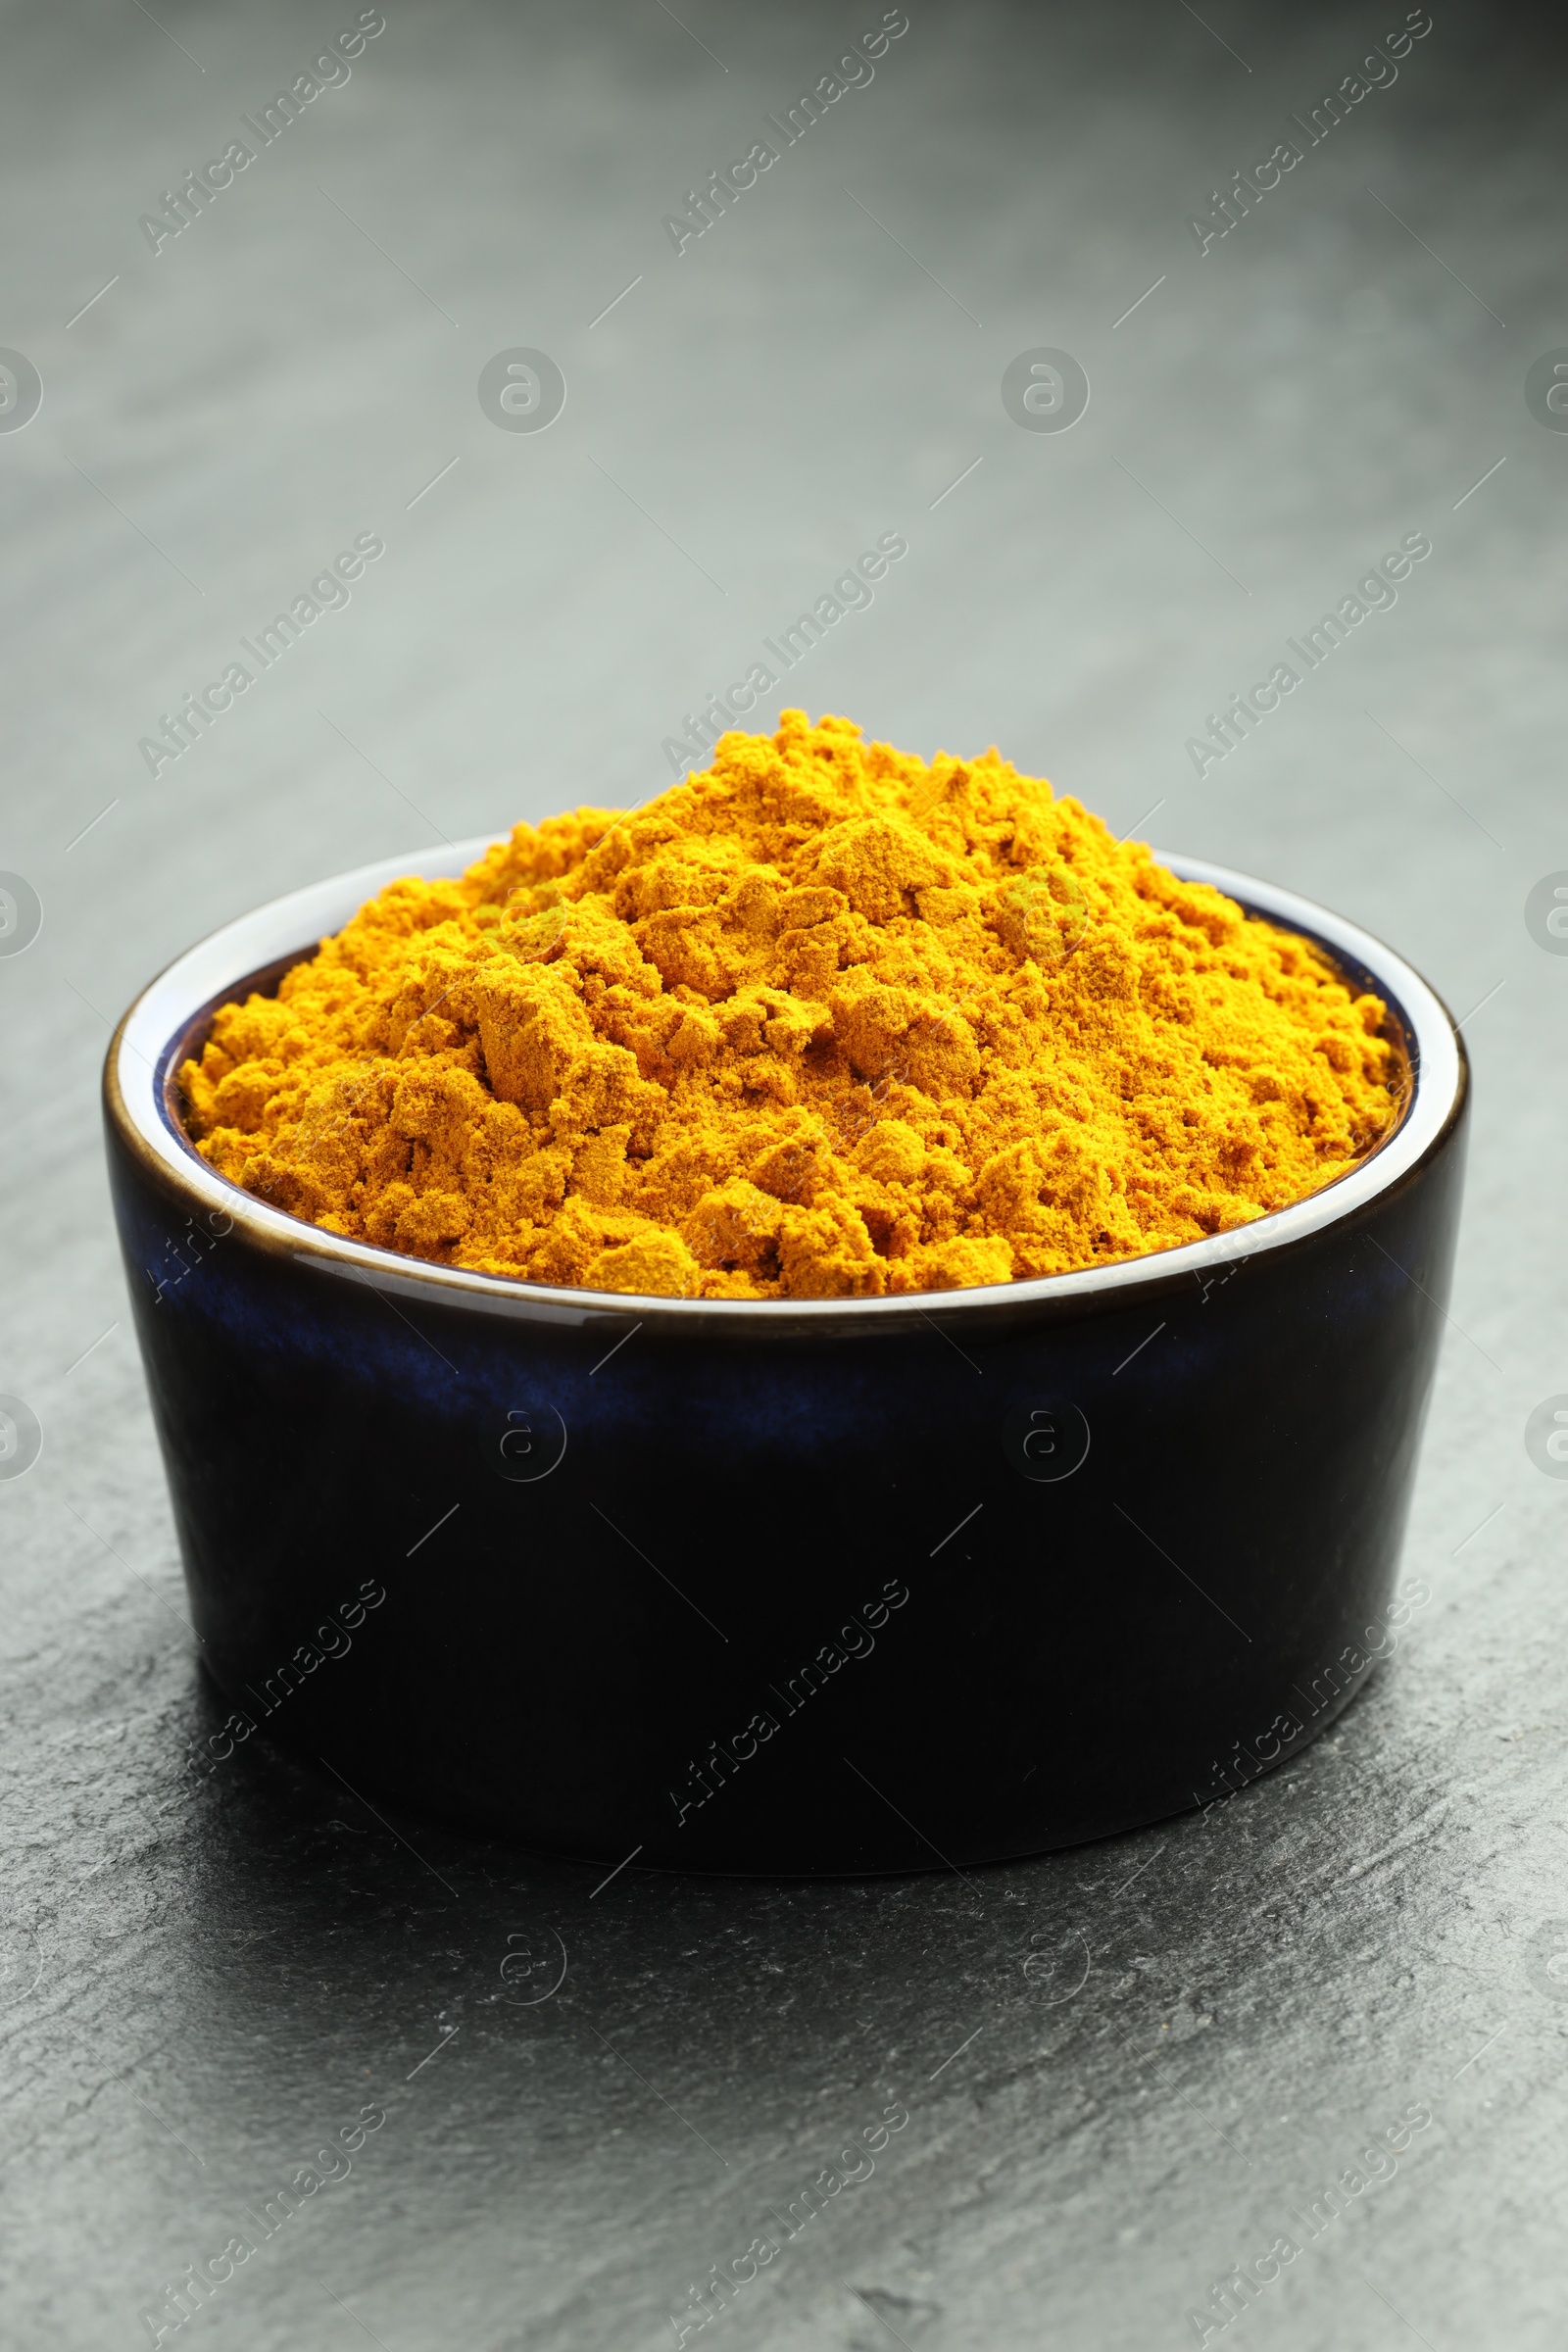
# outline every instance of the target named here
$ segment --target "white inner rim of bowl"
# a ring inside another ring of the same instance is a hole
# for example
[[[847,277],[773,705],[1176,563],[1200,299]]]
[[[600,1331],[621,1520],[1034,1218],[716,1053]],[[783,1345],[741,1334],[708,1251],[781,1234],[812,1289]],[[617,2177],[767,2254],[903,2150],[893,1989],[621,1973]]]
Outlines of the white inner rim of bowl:
[[[122,1099],[135,1129],[189,1195],[259,1232],[271,1234],[319,1267],[364,1280],[373,1269],[377,1287],[427,1296],[432,1286],[522,1311],[575,1322],[611,1309],[720,1317],[908,1314],[939,1298],[944,1316],[1039,1297],[1103,1293],[1241,1259],[1298,1240],[1340,1220],[1396,1183],[1421,1157],[1451,1112],[1461,1074],[1456,1035],[1444,1005],[1415,971],[1371,935],[1311,902],[1229,869],[1156,850],[1155,858],[1183,879],[1206,882],[1286,929],[1304,933],[1372,976],[1379,992],[1402,1018],[1412,1045],[1414,1098],[1394,1137],[1347,1175],[1290,1206],[1202,1241],[1072,1272],[973,1288],[865,1299],[778,1300],[681,1299],[556,1288],[431,1263],[326,1233],[302,1221],[252,1197],[211,1169],[170,1125],[155,1084],[155,1072],[170,1043],[199,1010],[252,974],[339,931],[364,903],[394,879],[454,877],[479,858],[497,836],[488,833],[443,849],[379,861],[281,897],[220,929],[190,949],[145,990],[126,1018],[116,1069]]]

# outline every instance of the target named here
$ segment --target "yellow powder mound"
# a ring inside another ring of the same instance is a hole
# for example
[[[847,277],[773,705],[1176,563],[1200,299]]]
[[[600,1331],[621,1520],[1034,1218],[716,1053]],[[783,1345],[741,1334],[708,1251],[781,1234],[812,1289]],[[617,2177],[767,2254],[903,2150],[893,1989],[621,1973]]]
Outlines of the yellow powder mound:
[[[1126,1258],[1237,1227],[1331,1182],[1391,1127],[1403,1075],[1377,999],[1353,996],[1319,951],[1156,864],[1145,845],[1118,845],[1097,817],[999,758],[922,760],[862,739],[852,721],[785,710],[775,736],[725,735],[711,764],[626,817],[589,808],[517,828],[459,880],[394,882],[267,997],[221,1008],[200,1059],[180,1071],[201,1154],[233,1181],[329,1231],[459,1267],[602,1291],[738,1298],[858,1298],[995,1283]]]

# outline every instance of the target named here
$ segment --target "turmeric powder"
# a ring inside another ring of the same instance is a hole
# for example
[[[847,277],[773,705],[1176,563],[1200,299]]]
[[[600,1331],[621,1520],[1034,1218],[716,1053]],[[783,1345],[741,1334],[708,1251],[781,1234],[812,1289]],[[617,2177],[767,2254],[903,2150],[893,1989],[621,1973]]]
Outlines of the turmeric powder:
[[[1319,949],[1159,866],[1144,844],[1118,843],[1095,815],[1000,758],[922,760],[862,739],[851,720],[785,710],[775,736],[726,733],[710,765],[627,815],[589,808],[517,827],[458,879],[394,881],[276,988],[220,1009],[200,1057],[180,1070],[192,1138],[222,1175],[327,1231],[461,1268],[604,1292],[751,1299],[869,1297],[999,1283],[1126,1258],[1237,1228],[1336,1179],[1393,1126],[1404,1067],[1376,997],[1354,994]]]

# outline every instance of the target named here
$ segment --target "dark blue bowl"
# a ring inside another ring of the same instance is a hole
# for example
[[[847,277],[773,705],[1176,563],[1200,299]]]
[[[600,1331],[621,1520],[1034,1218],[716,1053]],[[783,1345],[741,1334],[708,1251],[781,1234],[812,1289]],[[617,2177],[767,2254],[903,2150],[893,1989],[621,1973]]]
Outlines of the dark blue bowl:
[[[114,1200],[204,1659],[230,1711],[208,1744],[216,1760],[256,1737],[330,1765],[357,1789],[567,1855],[725,1872],[859,1873],[979,1862],[1066,1845],[1214,1800],[1295,1751],[1336,1715],[1397,1636],[1393,1587],[1448,1286],[1460,1198],[1468,1073],[1457,1033],[1426,983],[1375,940],[1311,905],[1229,871],[1171,857],[1166,863],[1326,946],[1349,978],[1387,1000],[1412,1077],[1401,1123],[1369,1159],[1321,1193],[1233,1234],[1088,1272],[914,1298],[758,1303],[625,1298],[462,1273],[329,1236],[244,1194],[207,1168],[183,1135],[172,1077],[223,1001],[270,984],[414,859],[369,867],[275,903],[190,950],[131,1005],[109,1050],[105,1100]],[[453,873],[483,850],[475,841],[419,869]]]

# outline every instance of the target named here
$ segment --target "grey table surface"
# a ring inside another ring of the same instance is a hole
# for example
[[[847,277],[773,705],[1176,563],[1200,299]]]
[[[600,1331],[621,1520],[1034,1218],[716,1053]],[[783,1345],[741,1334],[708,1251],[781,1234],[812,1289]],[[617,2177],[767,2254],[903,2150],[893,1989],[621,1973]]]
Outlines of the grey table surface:
[[[6,744],[0,859],[41,902],[39,937],[1,960],[0,1384],[42,1423],[41,1457],[0,1488],[2,2332],[28,2348],[174,2340],[169,2287],[220,2251],[365,2104],[386,2121],[186,2325],[225,2346],[652,2347],[862,2127],[898,2100],[907,2127],[708,2325],[732,2346],[1150,2346],[1217,2339],[1212,2282],[1287,2236],[1300,2248],[1226,2328],[1264,2350],[1561,2346],[1567,2318],[1564,1481],[1525,1424],[1568,1384],[1562,1058],[1568,961],[1526,899],[1568,862],[1561,686],[1566,437],[1526,404],[1527,369],[1568,340],[1562,60],[1551,17],[1448,5],[1314,143],[1288,122],[1352,74],[1404,10],[930,7],[735,206],[678,253],[662,219],[881,20],[881,8],[385,6],[385,29],[177,236],[142,219],[357,19],[353,5],[5,8],[3,343],[39,371],[0,416]],[[95,1086],[110,1022],[148,975],[214,924],[314,877],[585,800],[630,804],[663,785],[682,719],[885,530],[910,553],[810,656],[787,697],[926,754],[998,746],[1128,829],[1314,895],[1398,946],[1462,1015],[1478,1089],[1465,1232],[1403,1571],[1418,1606],[1367,1691],[1314,1748],[1221,1810],[1067,1854],[957,1876],[808,1886],[596,1875],[368,1809],[278,1763],[193,1764],[208,1713],[105,1194]],[[1198,774],[1187,740],[1407,533],[1433,554],[1239,750]],[[356,533],[386,556],[176,762],[137,748]],[[1004,367],[1042,345],[1073,354],[1093,394],[1072,431],[1019,430],[1000,397]],[[568,399],[548,432],[499,431],[475,396],[483,363],[519,346],[554,358]],[[1290,135],[1303,160],[1204,251],[1188,220]],[[1360,2152],[1415,2106],[1432,2121],[1372,2180]],[[1310,2209],[1348,2173],[1345,2209],[1314,2229]]]

